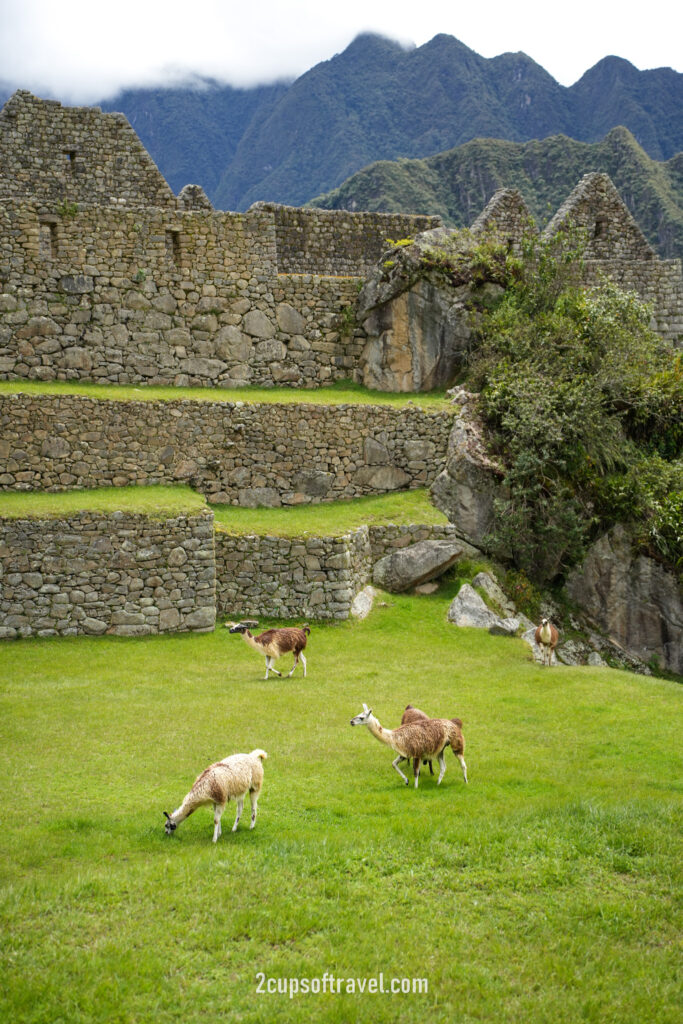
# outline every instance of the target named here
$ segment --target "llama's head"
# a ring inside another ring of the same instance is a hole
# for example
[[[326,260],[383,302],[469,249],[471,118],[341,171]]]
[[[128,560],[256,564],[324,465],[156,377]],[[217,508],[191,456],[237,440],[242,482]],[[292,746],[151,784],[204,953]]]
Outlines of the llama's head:
[[[543,626],[547,626],[549,621],[545,616],[543,619],[542,617],[541,624]]]
[[[177,829],[177,824],[165,810],[163,813],[166,818],[165,827],[165,832],[168,836]]]
[[[372,715],[372,710],[365,704],[363,704],[363,711],[359,714],[350,720],[350,725],[352,726],[369,724],[367,723]]]
[[[243,620],[237,623],[229,622],[225,622],[225,628],[228,628],[230,633],[246,633],[250,628],[258,625],[258,620]]]

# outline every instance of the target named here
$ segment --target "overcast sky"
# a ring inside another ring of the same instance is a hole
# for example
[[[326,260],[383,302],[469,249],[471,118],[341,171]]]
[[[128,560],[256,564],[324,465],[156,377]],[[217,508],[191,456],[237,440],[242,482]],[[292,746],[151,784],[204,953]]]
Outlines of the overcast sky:
[[[108,98],[125,86],[176,84],[194,73],[241,86],[295,77],[344,49],[360,31],[373,30],[407,45],[421,45],[440,33],[449,33],[486,58],[508,51],[523,51],[564,85],[570,85],[605,55],[623,56],[641,70],[665,66],[681,71],[681,33],[673,30],[672,18],[676,5],[670,0],[651,0],[645,5],[588,0],[553,5],[549,0],[495,0],[466,4],[451,0],[273,0],[114,0],[0,0],[0,79],[43,96],[53,95],[67,102],[82,103]]]

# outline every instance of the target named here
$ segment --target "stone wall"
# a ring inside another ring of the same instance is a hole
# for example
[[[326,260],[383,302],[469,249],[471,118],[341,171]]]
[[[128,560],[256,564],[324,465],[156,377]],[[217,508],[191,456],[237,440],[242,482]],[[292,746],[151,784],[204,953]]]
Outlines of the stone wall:
[[[567,229],[580,231],[586,243],[584,254],[587,259],[627,261],[648,261],[656,259],[654,251],[645,238],[608,175],[604,173],[594,172],[585,175],[560,207],[543,232],[543,238],[552,238],[560,231]]]
[[[2,541],[0,545],[0,637],[99,634],[130,636],[172,631],[204,631],[215,627],[215,566],[212,513],[158,520],[134,514],[81,512],[63,519],[2,519]]]
[[[182,385],[287,384],[312,387],[355,374],[365,336],[355,321],[358,278],[390,232],[407,233],[429,219],[367,214],[333,214],[322,211],[296,211],[312,250],[295,249],[296,242],[277,233],[277,209],[256,206],[245,215],[181,209],[130,210],[122,207],[81,206],[67,213],[32,202],[0,201],[0,377]]]
[[[190,401],[113,401],[74,396],[0,394],[0,488],[7,490],[59,490],[127,485],[189,483],[213,502],[247,506],[291,504],[346,498],[429,485],[443,467],[452,419],[451,411],[426,412],[415,407],[300,404],[255,404]]]
[[[364,526],[338,537],[286,537],[233,535],[219,528],[214,534],[213,514],[154,519],[141,515],[119,512],[108,514],[85,511],[55,519],[6,519],[1,521],[0,566],[0,638],[85,634],[133,636],[172,631],[203,631],[214,627],[217,616],[329,619],[347,619],[353,598],[372,578],[372,564],[385,554],[419,540],[454,537],[452,526]]]
[[[279,273],[289,274],[345,275],[364,276],[371,271],[388,248],[387,239],[402,239],[441,225],[441,217],[398,214],[378,214],[366,212],[332,211],[308,209],[258,202],[249,209],[270,211],[274,219]]]
[[[455,528],[448,524],[441,526],[364,526],[338,537],[321,537],[305,536],[294,538],[232,535],[219,529],[216,534],[217,590],[217,614],[237,618],[250,616],[283,619],[347,619],[354,596],[372,580],[372,567],[375,561],[394,550],[422,540],[455,538]]]

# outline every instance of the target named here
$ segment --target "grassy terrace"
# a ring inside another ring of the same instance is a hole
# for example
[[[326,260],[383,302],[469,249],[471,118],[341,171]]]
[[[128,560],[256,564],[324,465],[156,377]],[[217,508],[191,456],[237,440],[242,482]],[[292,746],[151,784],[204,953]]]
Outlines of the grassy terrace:
[[[157,517],[194,514],[210,509],[214,511],[217,530],[234,534],[248,534],[298,536],[308,533],[323,536],[339,535],[365,524],[446,524],[449,520],[430,503],[427,490],[421,489],[352,500],[285,508],[264,508],[250,509],[231,506],[210,506],[201,495],[182,485],[170,487],[161,486],[109,488],[63,492],[0,492],[0,518],[48,518],[65,517],[83,510],[111,513],[117,510]]]
[[[364,524],[381,525],[391,523],[399,525],[424,524],[448,524],[447,518],[431,504],[427,490],[417,489],[370,497],[287,508],[267,508],[249,509],[230,506],[214,506],[216,528],[227,533],[284,536],[300,536],[306,534],[322,536],[333,536],[345,533]]]
[[[106,513],[120,511],[162,518],[200,513],[208,508],[205,498],[185,486],[165,487],[161,486],[143,487],[128,487],[58,492],[0,492],[0,518],[56,518],[65,517],[84,510]]]
[[[400,408],[414,406],[430,411],[453,409],[443,392],[400,394],[372,391],[347,381],[324,388],[308,389],[246,387],[237,389],[191,387],[166,387],[94,384],[79,382],[0,381],[0,395],[17,393],[41,395],[79,395],[96,399],[124,401],[182,401],[265,403],[303,403],[329,405],[352,404],[375,405],[388,405]]]
[[[308,648],[308,677],[263,681],[262,660],[227,631],[136,639],[76,638],[6,642],[0,646],[0,772],[5,782],[0,849],[0,1019],[21,1024],[127,1022],[378,1022],[430,1019],[436,1023],[673,1024],[679,1020],[682,844],[681,689],[677,684],[602,668],[540,668],[520,641],[448,625],[445,614],[456,585],[445,582],[433,597],[389,596],[365,621],[313,626]],[[424,769],[419,790],[404,787],[391,767],[392,754],[363,729],[348,726],[365,700],[385,726],[396,726],[408,701],[433,714],[463,717],[470,784],[466,786],[451,753],[440,788]],[[234,804],[225,811],[223,837],[213,846],[211,812],[202,808],[170,837],[164,836],[162,811],[176,808],[199,771],[216,758],[258,746],[269,751],[257,825],[250,833],[247,812],[237,833],[231,834]],[[351,993],[349,979],[379,978],[428,980],[427,994]],[[267,982],[323,978],[326,972],[345,984],[333,994],[267,994]]]

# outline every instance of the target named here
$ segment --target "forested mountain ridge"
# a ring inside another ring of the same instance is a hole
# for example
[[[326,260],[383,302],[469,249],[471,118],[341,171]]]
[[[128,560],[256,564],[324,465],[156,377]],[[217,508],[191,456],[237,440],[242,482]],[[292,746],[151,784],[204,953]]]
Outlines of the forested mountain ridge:
[[[669,68],[641,71],[618,57],[606,56],[570,87],[561,86],[549,73],[523,53],[508,53],[485,59],[450,35],[440,34],[421,47],[406,48],[380,35],[361,34],[342,52],[315,66],[295,80],[240,89],[198,78],[183,88],[129,89],[100,104],[104,110],[120,110],[126,115],[176,194],[187,183],[201,184],[217,208],[242,210],[258,199],[300,205],[336,187],[360,169],[378,160],[431,157],[475,139],[497,139],[520,143],[561,134],[580,142],[597,142],[618,125],[624,125],[653,160],[669,160],[683,149],[683,75]],[[0,82],[0,102],[19,86]]]
[[[661,164],[651,159],[624,127],[616,127],[599,143],[581,143],[562,135],[521,143],[492,139],[478,139],[423,160],[378,161],[352,176],[338,188],[315,198],[308,205],[331,209],[340,209],[439,214],[449,226],[469,226],[499,187],[518,188],[539,228],[547,222],[584,174],[593,171],[607,172],[644,233],[661,257],[683,257],[683,153]]]

